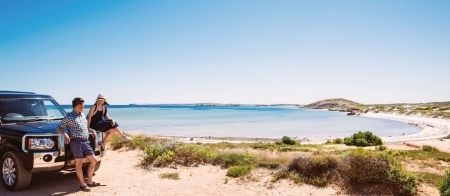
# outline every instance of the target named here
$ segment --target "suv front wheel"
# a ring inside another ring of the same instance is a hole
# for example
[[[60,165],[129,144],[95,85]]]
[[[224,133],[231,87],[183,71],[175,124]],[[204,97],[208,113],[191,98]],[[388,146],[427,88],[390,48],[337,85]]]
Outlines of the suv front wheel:
[[[15,152],[6,152],[2,158],[1,162],[2,166],[2,181],[5,187],[9,190],[17,190],[25,188],[30,184],[32,176],[32,174],[24,168],[22,163],[18,157]]]

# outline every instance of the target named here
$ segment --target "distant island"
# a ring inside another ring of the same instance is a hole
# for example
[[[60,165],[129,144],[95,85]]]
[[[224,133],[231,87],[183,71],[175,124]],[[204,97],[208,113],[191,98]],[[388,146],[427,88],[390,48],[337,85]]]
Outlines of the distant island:
[[[335,98],[333,99],[326,99],[305,105],[297,104],[234,104],[230,103],[226,104],[218,103],[198,103],[176,104],[129,104],[128,106],[142,107],[161,106],[191,106],[214,107],[295,107],[309,109],[324,109],[332,111],[346,112],[350,115],[357,115],[370,112],[375,113],[387,113],[407,115],[418,115],[427,117],[442,118],[450,119],[450,101],[444,102],[416,103],[406,103],[384,104],[367,104],[367,105],[341,98]]]

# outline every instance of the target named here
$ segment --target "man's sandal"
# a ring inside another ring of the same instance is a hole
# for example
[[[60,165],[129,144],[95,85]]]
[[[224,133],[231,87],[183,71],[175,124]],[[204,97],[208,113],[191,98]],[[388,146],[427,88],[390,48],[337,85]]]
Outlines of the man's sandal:
[[[86,184],[84,185],[86,186],[80,186],[80,190],[82,191],[89,192],[91,190],[89,186]]]
[[[91,183],[93,184],[88,184],[86,183],[87,186],[92,187],[100,186],[100,183],[94,182]]]

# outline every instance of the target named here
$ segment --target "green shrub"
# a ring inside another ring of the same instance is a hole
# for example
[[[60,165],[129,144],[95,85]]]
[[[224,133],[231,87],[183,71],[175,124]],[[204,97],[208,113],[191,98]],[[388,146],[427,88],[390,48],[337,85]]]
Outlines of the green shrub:
[[[394,165],[393,167],[392,165],[389,171],[389,178],[393,186],[399,187],[398,188],[400,195],[415,195],[416,191],[416,187],[418,182],[417,177],[410,172],[409,172],[405,169],[403,167]]]
[[[161,155],[157,156],[157,157],[154,161],[154,165],[161,166],[165,166],[171,164],[173,160],[174,152],[170,150],[163,152]]]
[[[349,137],[345,137],[344,139],[344,143],[347,145],[352,146],[356,146],[360,147],[371,146],[381,145],[383,144],[381,138],[372,134],[372,133],[368,131],[364,132],[358,131],[360,132],[356,133]]]
[[[297,143],[297,141],[293,140],[289,137],[287,136],[283,136],[282,141],[283,144],[292,145],[298,144]]]
[[[333,143],[338,144],[344,144],[344,140],[340,138],[336,138],[333,142]]]
[[[181,165],[186,166],[195,166],[201,164],[212,163],[218,155],[219,154],[215,152],[210,148],[206,146],[195,144],[181,144],[177,146],[176,145],[175,151],[174,162]]]
[[[151,166],[153,162],[157,159],[157,157],[163,154],[164,153],[164,149],[157,145],[149,145],[143,152],[143,159],[141,163],[141,166],[146,167],[146,168]]]
[[[387,147],[382,145],[378,146],[374,149],[376,150],[381,151],[386,151],[387,149]]]
[[[252,166],[232,166],[227,169],[227,174],[225,175],[232,177],[240,177],[250,173],[253,168]]]
[[[175,147],[180,144],[179,143],[173,142],[161,142],[157,143],[154,143],[146,145],[146,147],[143,151],[143,159],[141,162],[141,166],[145,168],[147,168],[151,166],[152,165],[158,167],[166,166],[172,163],[173,157],[175,153]]]
[[[222,168],[227,168],[231,166],[238,166],[255,165],[258,161],[258,157],[257,157],[254,155],[246,153],[224,153],[226,154],[221,154],[218,156],[216,158],[214,162],[217,164],[221,165]]]
[[[445,173],[442,184],[441,185],[439,188],[440,195],[443,196],[450,196],[450,172],[448,169]]]

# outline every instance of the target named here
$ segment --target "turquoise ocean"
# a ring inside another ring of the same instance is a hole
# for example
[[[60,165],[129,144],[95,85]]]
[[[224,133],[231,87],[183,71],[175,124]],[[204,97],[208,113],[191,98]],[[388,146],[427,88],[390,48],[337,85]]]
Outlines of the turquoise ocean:
[[[111,105],[107,107],[109,115],[117,121],[122,131],[130,133],[137,132],[144,133],[149,135],[172,136],[186,136],[201,137],[205,136],[220,137],[241,137],[264,138],[280,138],[284,136],[304,138],[319,137],[346,137],[358,131],[370,131],[379,136],[396,136],[414,133],[420,131],[418,127],[410,125],[406,123],[384,119],[377,119],[358,116],[349,116],[345,113],[322,110],[305,109],[296,107],[242,107],[220,106],[144,106],[122,105]],[[71,105],[63,105],[63,108],[68,112],[72,111]],[[86,104],[84,113],[87,114],[90,106]]]

